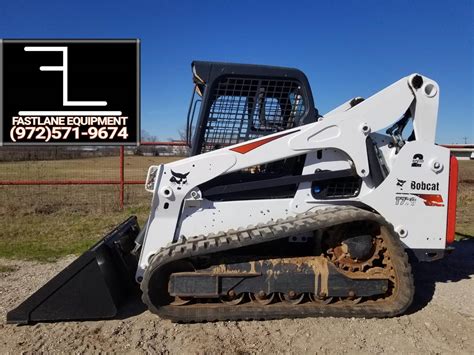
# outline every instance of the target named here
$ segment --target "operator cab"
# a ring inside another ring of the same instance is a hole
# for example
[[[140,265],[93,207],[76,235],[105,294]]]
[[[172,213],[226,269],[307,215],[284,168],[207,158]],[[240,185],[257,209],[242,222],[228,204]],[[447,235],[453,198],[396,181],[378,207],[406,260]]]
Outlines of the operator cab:
[[[195,86],[188,113],[187,126],[187,142],[191,149],[191,155],[195,155],[288,129],[316,121],[318,117],[317,111],[314,107],[313,99],[309,83],[304,73],[297,69],[271,66],[195,61],[192,64],[193,79]]]

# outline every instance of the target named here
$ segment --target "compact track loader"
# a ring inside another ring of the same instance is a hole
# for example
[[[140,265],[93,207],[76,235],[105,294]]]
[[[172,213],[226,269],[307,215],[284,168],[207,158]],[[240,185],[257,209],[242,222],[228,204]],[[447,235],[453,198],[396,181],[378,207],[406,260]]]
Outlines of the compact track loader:
[[[9,323],[26,323],[44,321],[113,318],[126,296],[139,294],[152,313],[179,322],[320,316],[387,317],[403,313],[413,300],[414,284],[410,262],[435,260],[443,257],[448,244],[454,240],[457,184],[457,162],[448,150],[435,144],[439,91],[438,83],[417,73],[405,77],[367,99],[355,97],[321,117],[315,108],[308,80],[301,71],[289,68],[195,61],[192,65],[195,88],[189,109],[187,126],[191,157],[178,161],[149,168],[145,188],[153,194],[150,215],[142,231],[132,216],[6,316]]]

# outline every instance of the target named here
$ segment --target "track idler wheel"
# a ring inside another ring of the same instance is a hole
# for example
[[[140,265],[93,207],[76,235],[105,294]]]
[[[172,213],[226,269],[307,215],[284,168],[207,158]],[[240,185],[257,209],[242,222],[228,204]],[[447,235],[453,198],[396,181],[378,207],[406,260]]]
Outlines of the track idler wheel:
[[[273,301],[275,297],[275,293],[266,294],[264,291],[261,291],[257,293],[252,293],[251,292],[250,297],[252,301],[253,302],[260,305],[267,305],[273,302]]]
[[[294,305],[298,304],[302,302],[304,298],[304,293],[297,293],[294,291],[290,291],[287,293],[279,293],[279,297],[282,302],[287,303]]]
[[[245,293],[236,294],[234,290],[230,290],[226,296],[222,296],[218,299],[223,303],[229,305],[236,305],[240,304],[244,300],[245,294]]]
[[[174,300],[171,304],[171,305],[178,306],[182,306],[188,304],[192,301],[192,298],[187,297],[183,297],[175,296]]]
[[[327,297],[324,295],[317,295],[313,293],[309,293],[308,295],[310,300],[315,303],[318,304],[329,304],[333,301],[333,297]]]

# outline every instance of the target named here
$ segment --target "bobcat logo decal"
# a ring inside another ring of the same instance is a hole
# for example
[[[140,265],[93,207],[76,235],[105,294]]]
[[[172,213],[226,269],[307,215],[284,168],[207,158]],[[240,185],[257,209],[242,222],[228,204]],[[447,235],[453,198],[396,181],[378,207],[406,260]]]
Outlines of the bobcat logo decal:
[[[187,177],[189,174],[189,172],[185,173],[184,174],[175,172],[172,170],[171,169],[172,176],[169,181],[173,183],[177,184],[177,189],[179,190],[181,189],[183,185],[187,184]]]
[[[403,186],[406,182],[406,180],[402,180],[397,178],[397,185],[395,186],[401,187],[399,188],[403,189]]]

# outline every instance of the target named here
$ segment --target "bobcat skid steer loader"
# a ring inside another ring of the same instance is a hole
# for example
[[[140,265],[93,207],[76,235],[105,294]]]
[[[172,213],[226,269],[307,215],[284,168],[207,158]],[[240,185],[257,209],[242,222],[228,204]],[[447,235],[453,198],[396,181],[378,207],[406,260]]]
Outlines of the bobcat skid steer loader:
[[[289,68],[195,61],[192,65],[195,88],[188,115],[188,139],[192,153],[190,158],[149,168],[145,188],[153,194],[149,219],[141,231],[134,217],[128,219],[19,306],[7,315],[8,322],[21,324],[43,321],[95,319],[114,317],[128,294],[140,295],[150,311],[162,317],[181,322],[322,316],[387,317],[403,313],[412,302],[414,283],[409,260],[429,261],[442,258],[447,247],[454,239],[457,184],[457,162],[448,149],[435,145],[439,90],[437,83],[417,73],[405,77],[367,99],[354,98],[321,117],[315,109],[308,80],[301,71]]]

